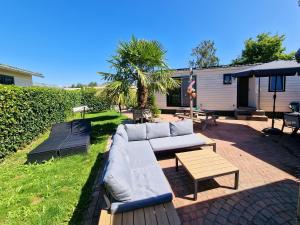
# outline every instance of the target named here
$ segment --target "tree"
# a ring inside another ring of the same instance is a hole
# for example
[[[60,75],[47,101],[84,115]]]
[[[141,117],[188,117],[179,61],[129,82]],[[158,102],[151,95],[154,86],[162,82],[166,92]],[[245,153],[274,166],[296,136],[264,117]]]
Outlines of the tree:
[[[97,82],[90,82],[88,85],[88,87],[96,87],[97,86]]]
[[[219,59],[216,55],[216,49],[215,44],[213,41],[209,40],[204,40],[206,41],[203,41],[196,47],[192,49],[192,51],[191,56],[195,57],[191,60],[190,59],[190,64],[193,68],[195,66],[201,68],[205,68],[213,66],[217,66],[219,63]]]
[[[138,39],[133,36],[129,42],[121,42],[118,47],[115,55],[108,61],[116,72],[113,74],[111,73],[99,72],[99,74],[103,75],[105,80],[109,82],[108,86],[111,90],[116,89],[112,92],[116,95],[124,94],[125,98],[129,93],[129,91],[132,86],[137,86],[137,101],[139,109],[144,109],[147,107],[148,93],[156,91],[162,93],[167,93],[169,89],[174,88],[178,86],[178,82],[171,77],[171,72],[166,63],[165,56],[166,51],[163,48],[159,42]]]
[[[294,58],[295,52],[289,53],[285,53],[286,48],[282,46],[285,39],[285,35],[277,35],[271,36],[270,33],[262,33],[257,35],[256,39],[250,38],[245,41],[244,51],[242,49],[242,54],[238,58],[233,60],[231,64],[238,65],[245,64],[264,63],[276,60],[290,60]]]

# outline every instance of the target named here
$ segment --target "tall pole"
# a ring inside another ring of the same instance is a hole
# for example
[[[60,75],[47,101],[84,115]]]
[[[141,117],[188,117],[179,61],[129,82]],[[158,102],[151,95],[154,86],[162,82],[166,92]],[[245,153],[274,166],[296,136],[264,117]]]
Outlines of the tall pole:
[[[190,116],[192,120],[193,118],[193,98],[191,94],[190,96]],[[190,67],[190,73],[189,82],[191,83],[193,79],[193,67]]]
[[[275,116],[275,109],[276,105],[275,107],[276,101],[277,87],[277,74],[275,77],[275,88],[273,98],[273,108],[272,123],[272,128],[274,128]]]

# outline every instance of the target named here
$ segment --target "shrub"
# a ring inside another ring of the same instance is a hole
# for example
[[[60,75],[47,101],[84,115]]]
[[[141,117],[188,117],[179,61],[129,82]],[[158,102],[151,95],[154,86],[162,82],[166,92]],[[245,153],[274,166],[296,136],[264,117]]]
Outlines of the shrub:
[[[62,121],[71,113],[71,108],[80,105],[81,97],[81,93],[78,91],[67,91],[60,89],[52,88],[30,87],[0,86],[0,158],[2,158],[6,155],[31,142],[37,136],[48,128],[54,123]]]
[[[161,113],[161,112],[158,107],[156,103],[156,98],[155,94],[151,93],[150,92],[148,99],[148,106],[150,109],[153,116],[153,117],[158,118]]]
[[[101,93],[101,90],[97,90],[94,88],[82,88],[81,91],[82,100],[81,98],[81,104],[84,105],[88,106],[93,112],[97,112],[105,110],[112,108],[111,107],[112,102],[106,96]]]

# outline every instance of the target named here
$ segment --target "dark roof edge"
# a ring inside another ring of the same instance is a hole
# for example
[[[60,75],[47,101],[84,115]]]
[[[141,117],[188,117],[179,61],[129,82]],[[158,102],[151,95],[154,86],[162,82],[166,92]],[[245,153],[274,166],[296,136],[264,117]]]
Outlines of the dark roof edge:
[[[214,69],[231,68],[236,68],[248,66],[254,66],[264,64],[262,63],[254,63],[256,64],[251,64],[235,65],[230,65],[232,64],[226,65],[222,65],[206,67],[202,68],[198,67],[193,67],[193,70],[199,70]],[[171,69],[174,71],[183,71],[190,70],[190,68],[186,67],[187,68],[183,68]]]

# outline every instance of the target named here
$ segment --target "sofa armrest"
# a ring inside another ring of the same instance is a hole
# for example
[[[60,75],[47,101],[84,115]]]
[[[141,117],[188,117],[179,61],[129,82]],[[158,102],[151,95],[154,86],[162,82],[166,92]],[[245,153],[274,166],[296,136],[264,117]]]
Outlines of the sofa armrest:
[[[202,134],[198,133],[197,132],[197,136],[198,136],[205,142],[204,146],[213,146],[213,151],[216,152],[216,142],[213,140]]]

